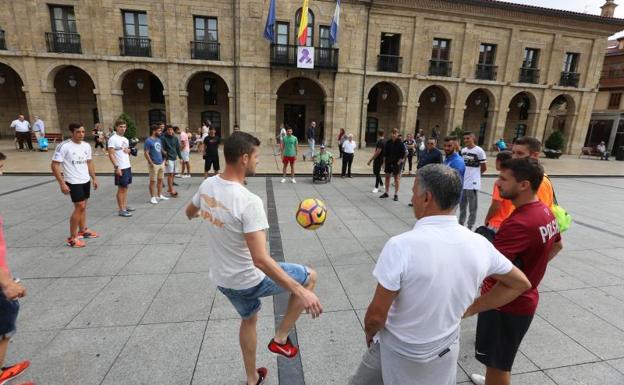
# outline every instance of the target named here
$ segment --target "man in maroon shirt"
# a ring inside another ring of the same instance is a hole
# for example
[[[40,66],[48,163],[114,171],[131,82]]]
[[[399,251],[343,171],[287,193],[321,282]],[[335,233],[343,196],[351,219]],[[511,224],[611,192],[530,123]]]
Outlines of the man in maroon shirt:
[[[539,300],[538,286],[544,276],[548,262],[563,248],[557,222],[549,208],[539,201],[536,194],[544,176],[543,168],[534,159],[511,159],[503,162],[497,183],[501,197],[511,200],[516,209],[502,224],[494,240],[494,246],[525,274],[533,286],[505,306],[479,314],[476,333],[475,354],[476,359],[487,366],[486,377],[472,373],[471,378],[476,385],[486,384],[505,385],[511,384],[511,369],[519,346],[533,319]],[[494,280],[489,278],[484,281],[482,288],[482,295],[488,292],[498,283]]]

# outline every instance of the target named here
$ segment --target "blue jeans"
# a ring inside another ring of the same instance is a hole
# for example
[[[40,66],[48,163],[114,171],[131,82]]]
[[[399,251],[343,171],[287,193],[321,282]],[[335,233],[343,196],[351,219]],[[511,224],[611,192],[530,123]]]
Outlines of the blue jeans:
[[[264,297],[273,296],[285,292],[284,289],[267,276],[256,286],[246,289],[238,290],[225,288],[218,286],[218,290],[222,292],[228,299],[242,318],[247,319],[251,317],[261,309],[261,303],[260,298]],[[306,266],[297,264],[285,263],[280,262],[279,265],[289,276],[302,285],[306,285],[309,279],[309,272]]]
[[[308,139],[308,143],[310,148],[309,152],[306,154],[309,154],[310,159],[314,159],[313,158],[315,154],[315,139],[311,138],[313,139]]]

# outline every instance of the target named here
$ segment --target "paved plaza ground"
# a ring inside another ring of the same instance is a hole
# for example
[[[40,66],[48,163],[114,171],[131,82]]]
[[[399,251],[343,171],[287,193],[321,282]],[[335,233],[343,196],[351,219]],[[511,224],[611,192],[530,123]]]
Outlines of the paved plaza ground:
[[[179,179],[180,197],[154,206],[147,203],[147,177],[137,177],[130,191],[130,204],[138,208],[133,218],[117,217],[111,176],[100,176],[101,189],[94,193],[89,204],[89,225],[103,235],[100,239],[89,240],[85,249],[73,249],[63,246],[71,204],[49,176],[4,176],[0,177],[0,215],[4,216],[10,266],[30,291],[22,303],[17,334],[10,347],[8,362],[29,358],[33,365],[23,378],[45,385],[123,385],[127,384],[174,385],[243,384],[244,374],[237,341],[238,319],[230,305],[208,280],[208,255],[213,247],[205,241],[203,222],[187,220],[182,211],[202,179]],[[389,237],[410,229],[416,221],[408,205],[413,178],[405,178],[399,201],[381,200],[370,192],[372,177],[337,179],[326,185],[312,185],[310,178],[300,178],[298,184],[279,184],[279,178],[250,177],[248,187],[263,198],[275,223],[270,234],[273,255],[282,252],[286,261],[309,264],[319,272],[318,293],[326,312],[316,321],[304,315],[297,324],[296,335],[301,348],[300,361],[285,363],[265,351],[275,325],[273,299],[266,300],[260,314],[258,364],[269,367],[269,385],[300,385],[346,384],[365,350],[362,320],[376,284],[371,274],[377,255]],[[513,379],[514,385],[624,385],[624,178],[553,178],[558,199],[577,221],[564,236],[564,250],[549,267],[543,282],[538,312],[517,356]],[[319,197],[329,205],[327,224],[315,233],[301,229],[294,221],[295,205],[305,197]],[[468,383],[467,374],[484,370],[472,357],[476,318],[463,321],[457,383]],[[490,196],[480,193],[479,223],[483,220]],[[490,192],[494,178],[486,178],[483,191]]]

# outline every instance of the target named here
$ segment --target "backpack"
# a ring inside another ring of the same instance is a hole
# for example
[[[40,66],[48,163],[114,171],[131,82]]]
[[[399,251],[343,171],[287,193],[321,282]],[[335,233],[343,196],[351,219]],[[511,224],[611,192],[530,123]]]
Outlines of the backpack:
[[[573,220],[570,214],[562,207],[558,203],[553,184],[553,205],[551,210],[557,222],[559,228],[559,232],[562,233],[568,230],[571,225]],[[551,180],[546,175],[545,177]]]

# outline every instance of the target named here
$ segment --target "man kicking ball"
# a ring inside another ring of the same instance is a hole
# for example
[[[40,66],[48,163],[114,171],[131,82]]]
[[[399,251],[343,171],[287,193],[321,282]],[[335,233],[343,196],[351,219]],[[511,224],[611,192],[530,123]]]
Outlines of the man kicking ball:
[[[258,162],[260,141],[250,134],[238,131],[232,134],[224,143],[225,171],[204,181],[186,209],[186,214],[189,219],[200,217],[208,222],[206,235],[214,247],[210,257],[210,278],[228,299],[242,318],[239,337],[247,379],[246,385],[258,385],[264,383],[268,373],[266,368],[256,368],[257,324],[257,314],[261,307],[260,298],[276,295],[287,291],[291,294],[286,312],[274,338],[269,342],[268,349],[272,352],[290,358],[296,357],[298,350],[287,336],[304,309],[316,319],[322,312],[322,305],[313,291],[318,276],[315,271],[303,265],[275,262],[266,249],[266,230],[269,226],[261,198],[247,190],[243,184],[246,176],[254,174]]]

